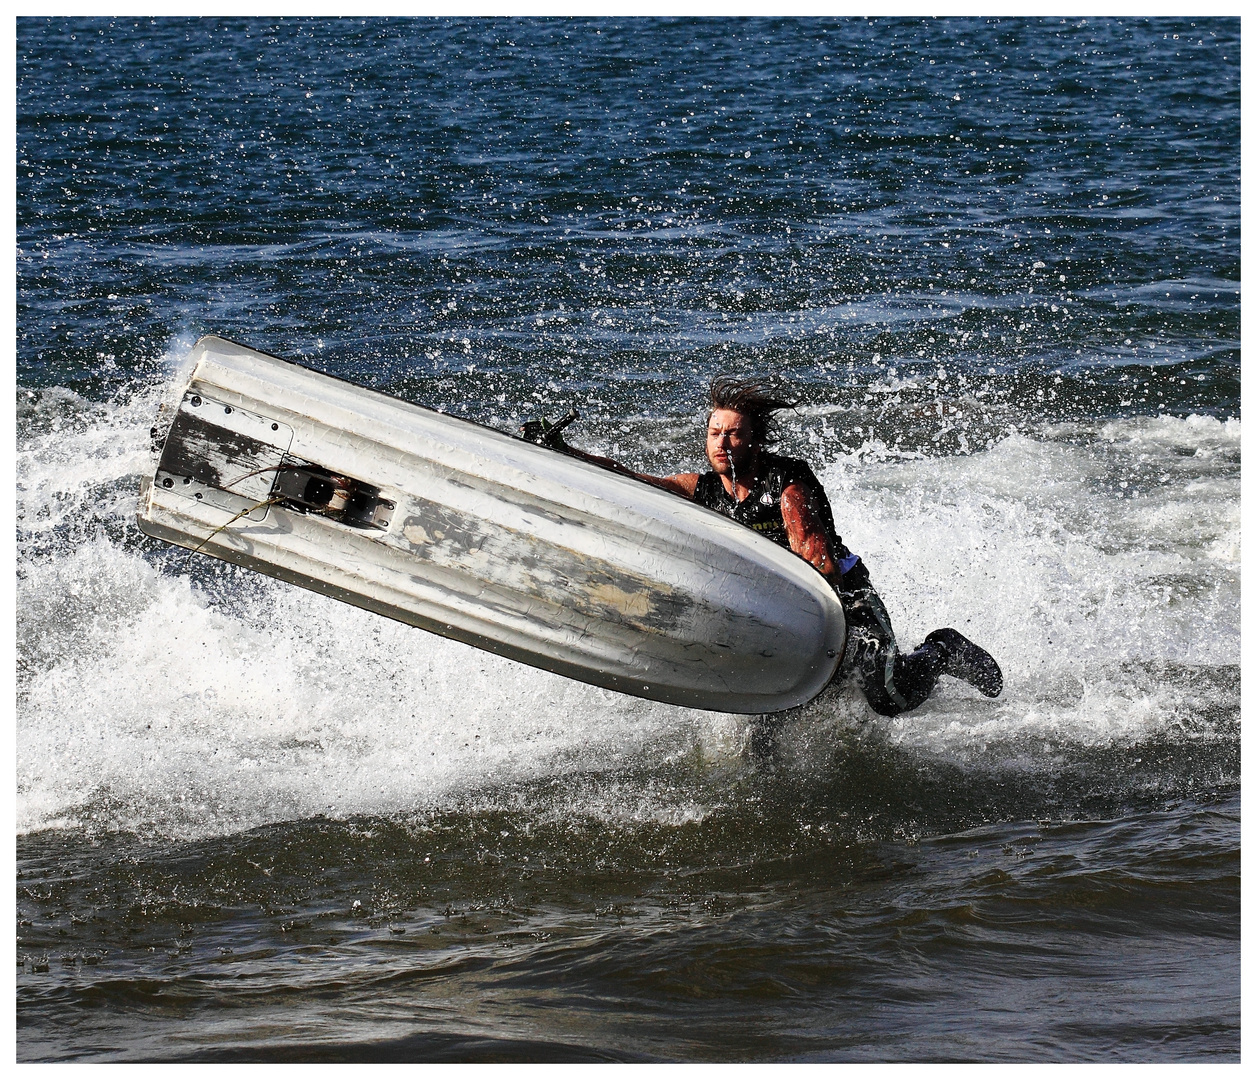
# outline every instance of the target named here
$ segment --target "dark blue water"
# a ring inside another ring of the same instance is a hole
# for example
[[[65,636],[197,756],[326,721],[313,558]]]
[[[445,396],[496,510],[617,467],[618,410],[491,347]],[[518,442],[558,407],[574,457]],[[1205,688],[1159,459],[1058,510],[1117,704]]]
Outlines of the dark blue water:
[[[1238,20],[20,20],[17,25],[18,1058],[29,1060],[1239,1060],[1240,41]],[[147,434],[196,337],[208,332],[503,429],[578,407],[572,442],[656,472],[697,467],[703,387],[719,371],[775,377],[802,401],[785,420],[785,450],[811,460],[909,645],[936,625],[956,624],[992,648],[1008,680],[995,703],[950,680],[915,714],[878,719],[854,692],[802,711],[784,727],[771,763],[749,752],[753,721],[631,700],[514,664],[209,560],[187,561],[135,529],[137,482],[153,468]]]

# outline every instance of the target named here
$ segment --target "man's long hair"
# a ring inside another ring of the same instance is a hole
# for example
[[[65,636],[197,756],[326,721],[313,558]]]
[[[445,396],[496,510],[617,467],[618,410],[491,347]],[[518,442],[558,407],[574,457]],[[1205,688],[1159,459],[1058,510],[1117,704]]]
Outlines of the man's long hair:
[[[752,441],[762,445],[770,445],[779,440],[780,434],[775,417],[776,411],[795,407],[798,403],[784,396],[781,391],[769,385],[753,379],[741,379],[731,376],[716,376],[710,386],[710,410],[723,409],[736,411],[750,420]]]

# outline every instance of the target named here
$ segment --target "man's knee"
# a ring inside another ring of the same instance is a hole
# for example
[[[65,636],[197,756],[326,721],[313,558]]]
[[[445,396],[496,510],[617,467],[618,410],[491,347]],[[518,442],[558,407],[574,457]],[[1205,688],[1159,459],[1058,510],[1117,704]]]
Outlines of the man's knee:
[[[916,708],[926,700],[934,688],[940,669],[931,653],[928,657],[920,650],[908,657],[900,653],[893,642],[885,643],[866,637],[861,640],[855,654],[857,680],[871,708],[880,715],[895,716]]]

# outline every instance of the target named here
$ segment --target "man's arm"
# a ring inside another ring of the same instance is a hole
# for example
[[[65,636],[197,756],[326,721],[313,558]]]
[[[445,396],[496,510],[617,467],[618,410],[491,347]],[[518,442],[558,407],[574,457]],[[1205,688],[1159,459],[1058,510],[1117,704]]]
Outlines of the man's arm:
[[[812,492],[804,485],[796,482],[789,484],[784,488],[781,499],[781,511],[791,550],[811,564],[837,588],[841,583],[841,573],[833,558],[826,532],[814,505]]]
[[[688,499],[693,499],[699,477],[697,473],[676,474],[668,477],[659,477],[633,471],[611,459],[594,455],[564,444],[563,452],[567,454],[629,476]]]
[[[645,474],[635,474],[638,478],[663,489],[691,500],[693,499],[699,477],[698,473],[686,473],[682,474],[676,474],[666,477],[656,477]]]

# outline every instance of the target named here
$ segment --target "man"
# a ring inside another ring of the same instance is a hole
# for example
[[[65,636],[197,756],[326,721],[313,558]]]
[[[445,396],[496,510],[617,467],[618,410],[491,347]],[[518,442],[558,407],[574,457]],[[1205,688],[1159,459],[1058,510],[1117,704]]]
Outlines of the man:
[[[705,450],[712,471],[657,477],[630,471],[612,460],[588,454],[562,443],[557,427],[534,421],[524,428],[524,436],[575,456],[631,475],[724,514],[794,552],[817,569],[827,579],[842,601],[848,629],[847,656],[871,708],[888,717],[916,708],[928,697],[941,673],[964,679],[989,698],[1000,695],[1003,676],[993,657],[952,628],[934,630],[917,650],[905,655],[899,651],[888,615],[861,559],[846,548],[835,529],[831,508],[821,485],[806,462],[776,455],[767,448],[776,440],[774,413],[795,405],[758,382],[719,377],[711,385]]]

